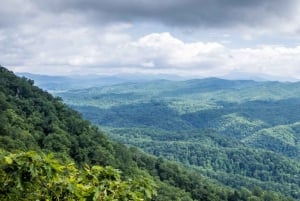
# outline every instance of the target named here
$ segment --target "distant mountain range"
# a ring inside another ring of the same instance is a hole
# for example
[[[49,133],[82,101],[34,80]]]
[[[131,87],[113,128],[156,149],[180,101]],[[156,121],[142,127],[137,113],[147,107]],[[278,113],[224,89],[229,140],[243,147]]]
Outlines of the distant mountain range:
[[[17,73],[17,75],[26,77],[35,81],[36,84],[42,88],[46,89],[49,91],[64,91],[74,89],[80,89],[94,87],[99,87],[129,82],[144,82],[156,80],[161,80],[180,81],[194,79],[203,79],[203,77],[188,77],[172,75],[162,74],[153,75],[143,74],[128,74],[106,75],[79,75],[61,76],[43,75],[27,73]],[[231,72],[233,73],[218,77],[220,78],[230,80],[243,80],[266,81],[284,81],[295,82],[299,80],[291,78],[279,77],[264,75],[258,75],[240,72]]]
[[[247,80],[264,81],[273,81],[290,82],[295,82],[300,81],[299,79],[288,77],[278,76],[274,76],[263,74],[254,74],[242,72],[235,71],[237,72],[232,72],[223,76],[220,76],[220,78],[231,80]]]
[[[49,91],[64,91],[72,89],[80,89],[94,87],[98,87],[110,85],[123,83],[130,82],[143,82],[153,80],[163,79],[172,80],[184,80],[184,78],[179,76],[169,75],[157,75],[135,74],[130,74],[108,75],[79,75],[61,76],[43,75],[27,73],[17,73],[18,76],[23,76],[30,79],[34,80],[36,85],[40,86],[40,87]]]

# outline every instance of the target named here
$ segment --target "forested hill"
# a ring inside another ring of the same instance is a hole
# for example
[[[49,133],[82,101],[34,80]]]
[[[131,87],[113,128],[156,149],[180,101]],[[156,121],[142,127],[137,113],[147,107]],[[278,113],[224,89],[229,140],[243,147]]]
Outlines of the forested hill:
[[[114,139],[120,142],[142,148],[146,152],[191,166],[199,172],[224,184],[235,188],[241,186],[249,188],[255,185],[265,189],[277,191],[300,199],[299,177],[300,171],[299,155],[300,151],[300,83],[280,82],[257,82],[249,80],[226,80],[214,78],[177,81],[160,80],[141,83],[127,83],[102,87],[67,91],[59,94],[71,106],[82,113],[86,118],[99,125]]]
[[[96,200],[187,200],[287,200],[292,200],[291,198],[283,197],[277,193],[264,191],[259,188],[251,188],[233,189],[213,182],[193,171],[189,171],[177,164],[169,162],[161,158],[156,158],[145,154],[134,148],[129,149],[124,145],[111,141],[93,125],[81,118],[80,114],[67,107],[60,98],[56,98],[35,86],[34,81],[18,77],[3,67],[0,67],[0,164],[1,200]],[[122,170],[120,174],[116,169]]]

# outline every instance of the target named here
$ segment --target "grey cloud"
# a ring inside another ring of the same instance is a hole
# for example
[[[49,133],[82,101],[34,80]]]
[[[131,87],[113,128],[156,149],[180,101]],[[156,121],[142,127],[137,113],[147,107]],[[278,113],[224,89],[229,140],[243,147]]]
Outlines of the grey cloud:
[[[183,58],[183,62],[175,59],[179,56],[170,54],[176,49],[171,45],[169,49],[165,49],[165,43],[159,48],[162,53],[144,43],[137,47],[138,39],[131,39],[125,34],[125,39],[119,35],[115,36],[105,23],[126,22],[151,22],[180,27],[187,26],[193,27],[228,28],[237,27],[241,25],[255,28],[267,26],[272,27],[281,26],[276,21],[284,22],[284,20],[289,21],[295,16],[295,11],[298,7],[299,1],[291,0],[42,0],[0,0],[0,62],[6,66],[28,66],[28,70],[33,69],[41,69],[37,73],[43,73],[45,68],[49,72],[54,71],[59,72],[59,66],[65,66],[65,72],[84,69],[84,68],[99,69],[99,72],[113,71],[118,68],[125,69],[155,70],[178,71],[200,70],[207,71],[211,69],[217,71],[228,63],[229,68],[244,66],[248,69],[252,68],[256,64],[263,63],[267,66],[276,66],[272,62],[278,57],[278,67],[289,65],[292,66],[290,72],[294,72],[300,62],[294,55],[299,55],[300,50],[295,51],[290,58],[281,61],[278,56],[280,51],[274,51],[274,58],[270,64],[268,58],[268,50],[264,55],[257,50],[251,51],[237,51],[237,56],[228,59],[222,55],[234,53],[230,50],[218,51],[208,54],[199,55],[195,61]],[[132,47],[116,48],[116,44],[133,43]],[[114,42],[107,42],[105,38],[105,30]],[[148,62],[156,65],[145,66]],[[291,26],[297,28],[298,24]],[[289,48],[285,54],[289,54]],[[183,48],[179,45],[177,49]],[[240,62],[239,58],[244,58]]]
[[[198,0],[62,0],[2,0],[0,4],[0,28],[29,23],[33,20],[39,18],[43,14],[56,15],[68,13],[74,16],[81,16],[85,18],[85,23],[95,24],[100,23],[128,22],[151,21],[173,26],[208,27],[216,28],[217,27],[232,27],[240,25],[253,27],[267,25],[271,22],[276,24],[276,20],[285,20],[289,21],[295,13],[299,1],[293,0]]]
[[[31,0],[2,0],[0,3],[0,29],[3,29],[9,27],[27,23],[37,17],[38,17],[38,10],[36,10],[36,8],[35,3],[30,1]]]
[[[201,26],[206,27],[233,26],[241,24],[251,26],[256,26],[263,25],[274,19],[289,19],[294,14],[297,1],[293,0],[218,0],[133,0],[73,0],[67,0],[63,1],[59,0],[43,1],[35,0],[35,3],[39,5],[42,9],[52,12],[72,12],[85,15],[91,17],[88,19],[95,22],[112,21],[130,22],[134,21],[145,20],[160,22],[164,24],[175,26]]]

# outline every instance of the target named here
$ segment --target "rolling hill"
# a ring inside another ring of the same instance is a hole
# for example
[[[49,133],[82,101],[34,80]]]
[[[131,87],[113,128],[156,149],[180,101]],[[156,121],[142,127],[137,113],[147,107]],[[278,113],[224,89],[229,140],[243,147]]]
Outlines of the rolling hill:
[[[0,165],[0,181],[4,185],[0,186],[1,200],[35,200],[39,199],[62,200],[110,200],[114,199],[121,200],[183,200],[187,201],[196,200],[274,200],[294,200],[289,197],[283,196],[273,191],[264,191],[259,187],[243,188],[233,188],[227,187],[213,180],[207,178],[191,168],[185,167],[176,163],[148,155],[135,148],[129,148],[119,143],[109,140],[99,129],[83,119],[79,113],[66,106],[60,98],[55,97],[35,86],[33,80],[18,77],[3,67],[0,67]]]
[[[268,190],[274,190],[299,199],[300,168],[299,157],[300,146],[299,142],[300,104],[300,83],[280,82],[259,82],[248,80],[227,80],[214,78],[179,81],[158,80],[141,83],[126,83],[108,86],[68,91],[55,94],[62,97],[70,106],[79,111],[87,118],[107,132],[111,138],[123,143],[141,148],[151,154],[180,162],[191,167],[197,171],[226,185],[233,187],[243,186],[248,188],[255,185]]]

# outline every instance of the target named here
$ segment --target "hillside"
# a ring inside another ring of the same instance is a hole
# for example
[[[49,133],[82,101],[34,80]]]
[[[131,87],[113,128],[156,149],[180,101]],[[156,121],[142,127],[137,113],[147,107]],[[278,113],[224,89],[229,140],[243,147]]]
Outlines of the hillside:
[[[26,78],[20,78],[4,68],[0,66],[0,119],[1,123],[0,127],[1,169],[0,180],[5,185],[0,188],[2,200],[16,200],[20,199],[35,200],[42,197],[54,200],[61,200],[76,199],[72,196],[85,196],[89,193],[101,200],[108,199],[128,200],[224,200],[265,200],[269,199],[286,200],[292,200],[291,198],[283,197],[276,193],[263,191],[259,188],[241,189],[232,189],[211,181],[195,172],[177,164],[169,162],[161,158],[156,158],[145,154],[134,148],[129,149],[123,145],[109,140],[97,127],[93,126],[87,121],[81,118],[80,114],[67,107],[60,98],[56,98],[35,86],[33,81]],[[84,186],[88,175],[93,176],[94,174],[106,180],[94,180],[95,192],[89,192],[94,189],[89,183],[88,188]],[[32,189],[45,189],[43,196],[38,192],[32,194]],[[103,169],[101,166],[109,166],[122,171],[120,177],[118,171],[107,167]],[[90,171],[86,165],[95,165]],[[76,162],[76,167],[71,164],[66,165],[72,161]],[[44,156],[44,153],[53,153],[53,155]],[[17,179],[11,181],[12,175]],[[86,197],[82,200],[91,200]],[[116,192],[107,194],[103,192]],[[102,170],[101,174],[96,172]],[[81,182],[76,184],[72,182]]]
[[[296,83],[241,81],[232,81],[215,78],[181,81],[173,81],[161,80],[142,83],[131,83],[70,91],[63,93],[57,93],[71,106],[82,113],[84,117],[99,125],[108,132],[111,138],[123,143],[140,147],[146,152],[172,160],[178,161],[185,165],[189,165],[197,171],[226,185],[233,187],[243,186],[248,188],[254,185],[259,186],[264,189],[279,191],[287,195],[291,195],[296,198],[300,199],[299,176],[300,166],[299,159],[300,146],[299,142],[300,104],[300,83]]]

